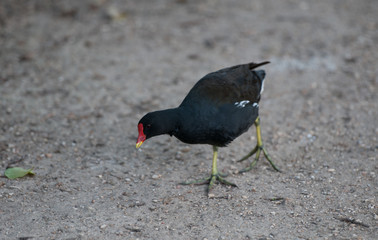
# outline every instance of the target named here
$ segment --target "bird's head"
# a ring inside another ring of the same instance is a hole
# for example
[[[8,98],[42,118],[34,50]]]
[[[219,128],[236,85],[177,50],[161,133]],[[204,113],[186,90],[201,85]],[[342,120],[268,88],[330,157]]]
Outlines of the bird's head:
[[[171,114],[176,111],[168,110],[164,110],[158,111],[148,113],[139,121],[138,126],[138,136],[136,145],[136,149],[140,147],[144,141],[152,137],[163,134],[169,134],[175,126],[175,114]]]
[[[144,141],[153,136],[154,130],[153,118],[150,113],[148,114],[147,114],[139,121],[138,126],[138,136],[136,146],[136,148],[139,148],[142,144]]]

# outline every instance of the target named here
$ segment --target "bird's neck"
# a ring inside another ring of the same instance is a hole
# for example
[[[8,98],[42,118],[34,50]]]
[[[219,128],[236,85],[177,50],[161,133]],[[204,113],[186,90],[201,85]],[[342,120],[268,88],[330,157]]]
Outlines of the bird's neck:
[[[180,124],[180,109],[178,108],[173,108],[171,109],[161,110],[155,112],[156,116],[158,116],[160,125],[160,129],[162,131],[158,134],[168,134],[172,136],[173,135],[179,130]]]

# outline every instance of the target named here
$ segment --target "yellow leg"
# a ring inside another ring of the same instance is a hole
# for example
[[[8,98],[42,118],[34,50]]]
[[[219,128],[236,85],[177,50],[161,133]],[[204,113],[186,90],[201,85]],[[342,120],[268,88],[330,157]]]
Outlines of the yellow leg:
[[[241,173],[249,171],[255,166],[259,159],[261,151],[262,151],[265,157],[271,165],[275,170],[280,172],[280,171],[275,165],[272,161],[265,148],[263,145],[261,134],[260,121],[259,117],[256,118],[255,122],[257,138],[257,143],[254,149],[244,157],[243,158],[239,160],[239,162],[243,161],[247,159],[251,156],[256,153],[254,160],[251,162],[250,166],[239,171],[239,173]]]
[[[208,194],[216,181],[217,180],[222,183],[226,185],[230,185],[234,187],[237,187],[237,185],[228,181],[224,179],[225,175],[219,172],[218,173],[217,164],[218,147],[214,146],[213,147],[213,154],[212,167],[211,176],[204,179],[189,181],[181,183],[183,185],[188,185],[193,184],[197,185],[206,184],[208,183],[209,184],[208,189]]]

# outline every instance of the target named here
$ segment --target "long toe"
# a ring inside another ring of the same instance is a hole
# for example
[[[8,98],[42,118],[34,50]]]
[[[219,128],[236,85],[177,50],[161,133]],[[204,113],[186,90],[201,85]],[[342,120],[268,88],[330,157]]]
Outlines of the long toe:
[[[245,156],[239,160],[237,161],[240,162],[241,162],[247,159],[251,156],[255,154],[259,149],[259,148],[256,144],[256,147],[249,153]]]
[[[212,174],[211,179],[209,183],[208,190],[208,195],[213,187],[214,183],[218,180],[221,184],[233,186],[231,187],[236,187],[238,186],[234,183],[228,181],[223,178],[220,174],[215,174],[217,175],[213,175]]]
[[[265,157],[270,164],[273,168],[275,170],[279,172],[281,172],[281,170],[274,164],[269,155],[264,147],[262,147],[263,152]]]
[[[244,173],[249,171],[254,168],[255,164],[256,165],[258,161],[258,159],[254,159],[249,166],[239,171],[238,173]]]
[[[211,179],[211,177],[206,178],[202,179],[201,179],[189,181],[182,182],[179,184],[184,185],[201,185],[209,183]]]
[[[261,146],[256,146],[252,151],[240,160],[238,161],[243,161],[251,156],[255,154],[254,160],[251,162],[249,166],[239,171],[239,173],[242,173],[247,172],[254,168],[257,163],[259,160],[261,152],[262,152],[265,157],[270,164],[273,168],[275,170],[279,172],[281,172],[276,166],[271,159],[265,147]]]
[[[222,177],[219,175],[218,174],[217,180],[218,178],[219,182],[223,183],[221,184],[229,185],[233,187],[239,187],[234,183],[230,182],[226,180]]]
[[[233,187],[237,187],[238,186],[234,183],[228,181],[223,177],[225,177],[224,174],[220,174],[218,173],[216,174],[206,178],[197,180],[187,181],[180,183],[182,185],[199,185],[208,184],[208,191],[209,193],[214,186],[214,185],[217,181],[225,185],[229,185]]]

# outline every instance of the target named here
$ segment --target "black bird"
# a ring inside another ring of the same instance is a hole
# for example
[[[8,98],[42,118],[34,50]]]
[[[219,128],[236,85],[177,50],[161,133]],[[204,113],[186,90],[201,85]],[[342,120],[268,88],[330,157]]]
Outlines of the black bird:
[[[251,170],[258,161],[261,151],[275,170],[279,171],[272,161],[263,145],[261,135],[259,114],[258,114],[260,98],[264,88],[265,70],[254,70],[255,68],[270,63],[266,62],[244,64],[222,69],[218,71],[208,74],[198,81],[190,91],[181,104],[176,108],[152,112],[145,115],[138,123],[138,130],[139,134],[135,148],[139,148],[145,140],[158,135],[167,134],[174,136],[183,142],[190,144],[209,144],[213,146],[213,159],[211,176],[205,179],[185,182],[181,184],[200,184],[209,183],[208,190],[209,192],[217,179],[222,183],[227,185],[236,186],[234,183],[229,182],[224,179],[224,175],[217,171],[217,157],[218,147],[223,147],[248,130],[251,125],[255,124],[257,136],[257,145],[252,151],[240,160],[241,162],[256,153],[254,161],[246,168],[239,172],[245,172]]]

